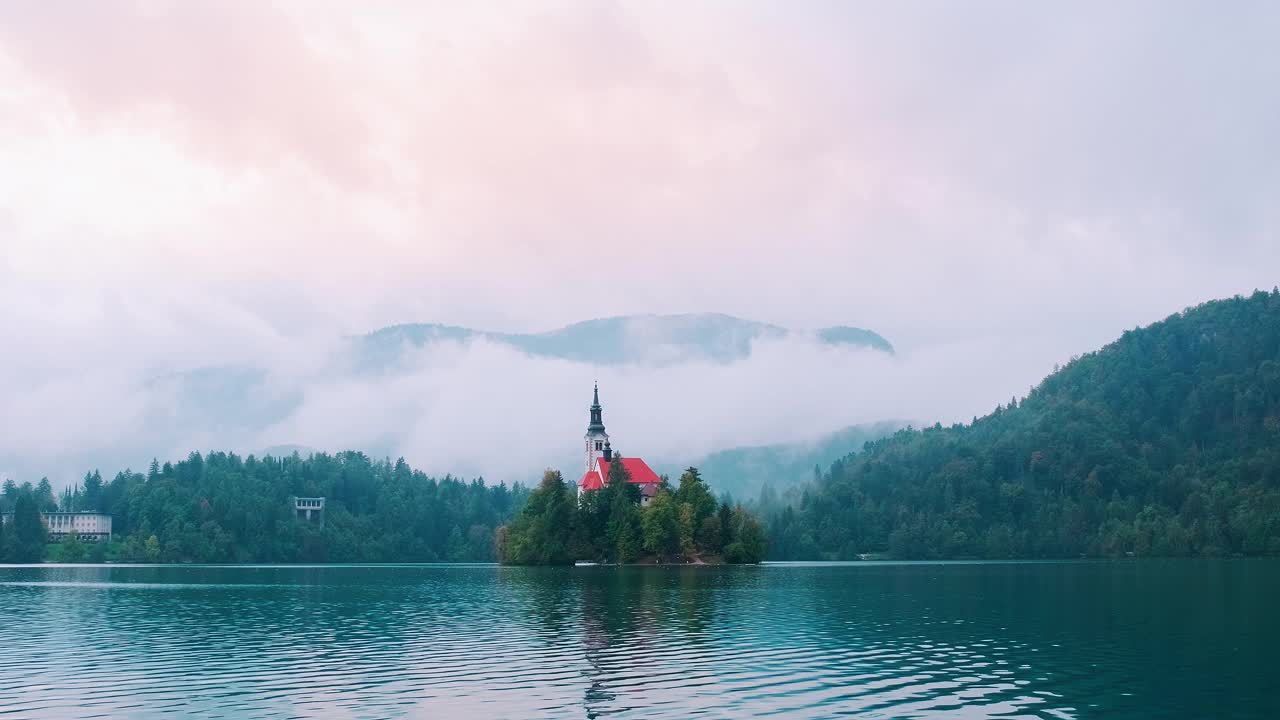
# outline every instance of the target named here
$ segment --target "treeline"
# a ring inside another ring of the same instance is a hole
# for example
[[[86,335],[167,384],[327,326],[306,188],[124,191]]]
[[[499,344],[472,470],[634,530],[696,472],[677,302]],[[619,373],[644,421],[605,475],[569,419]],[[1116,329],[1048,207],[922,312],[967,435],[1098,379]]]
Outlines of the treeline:
[[[0,511],[14,512],[13,528],[3,530],[7,558],[28,563],[44,556],[43,538],[18,541],[19,519],[50,510],[107,512],[113,515],[113,542],[108,545],[70,538],[48,548],[49,559],[113,560],[135,562],[388,562],[494,561],[494,529],[508,521],[525,502],[529,492],[521,486],[487,485],[482,480],[436,479],[411,468],[403,461],[374,461],[358,451],[335,455],[247,458],[225,453],[193,454],[177,464],[153,464],[146,474],[123,471],[106,483],[96,471],[55,500],[46,480],[38,487],[7,482],[0,497]],[[325,496],[324,524],[297,517],[291,497]]]
[[[548,470],[513,523],[498,530],[498,556],[502,563],[518,565],[567,565],[579,561],[615,563],[690,561],[740,563],[759,563],[768,548],[763,526],[751,512],[716,501],[695,467],[683,472],[677,488],[671,488],[664,475],[660,489],[647,505],[642,506],[639,486],[631,484],[623,462],[612,462],[604,488],[575,496],[558,471]]]
[[[42,561],[46,555],[47,532],[40,515],[43,510],[56,509],[49,482],[45,478],[37,488],[26,482],[21,488],[11,480],[6,481],[0,494],[0,562],[25,563]]]
[[[1054,558],[1071,557],[1280,555],[1280,290],[1205,304],[1125,335],[1099,351],[1079,358],[1049,376],[1021,402],[1016,400],[967,425],[901,431],[833,464],[814,485],[783,498],[765,496],[760,504],[769,517],[771,557],[779,559],[852,559],[868,553],[904,558]]]

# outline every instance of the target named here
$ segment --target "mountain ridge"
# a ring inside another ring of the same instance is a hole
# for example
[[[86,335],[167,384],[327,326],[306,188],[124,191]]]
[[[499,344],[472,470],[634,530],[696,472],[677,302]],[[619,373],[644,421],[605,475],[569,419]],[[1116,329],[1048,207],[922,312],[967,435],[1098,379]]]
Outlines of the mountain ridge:
[[[584,320],[542,332],[526,333],[498,332],[440,323],[404,323],[383,327],[355,338],[364,364],[380,366],[392,361],[404,346],[421,347],[437,342],[483,340],[507,345],[530,355],[609,365],[650,362],[659,364],[695,359],[727,363],[750,356],[752,342],[763,339],[785,339],[791,337],[810,337],[825,345],[865,348],[893,354],[893,345],[878,333],[862,328],[840,325],[807,332],[721,313],[622,315]]]

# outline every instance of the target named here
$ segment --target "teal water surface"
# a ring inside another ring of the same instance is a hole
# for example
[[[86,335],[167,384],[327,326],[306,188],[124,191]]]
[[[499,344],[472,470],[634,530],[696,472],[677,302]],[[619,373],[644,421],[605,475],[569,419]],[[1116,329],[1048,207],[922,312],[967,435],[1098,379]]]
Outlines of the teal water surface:
[[[612,568],[506,568],[491,566],[0,566],[0,717],[41,718],[596,718],[780,717],[785,718],[1280,718],[1280,562],[1239,560],[1042,563],[786,564],[746,567]]]

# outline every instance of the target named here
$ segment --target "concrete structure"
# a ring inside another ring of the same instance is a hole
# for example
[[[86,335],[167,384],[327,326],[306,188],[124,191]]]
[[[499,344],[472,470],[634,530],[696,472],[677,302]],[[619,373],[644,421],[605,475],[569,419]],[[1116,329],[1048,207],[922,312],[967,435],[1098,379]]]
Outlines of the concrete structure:
[[[308,521],[317,520],[322,528],[324,524],[324,517],[325,497],[293,497],[295,512],[299,518],[307,519]]]
[[[615,457],[602,420],[602,413],[597,385],[593,391],[593,402],[589,410],[590,414],[589,424],[585,438],[586,442],[585,472],[578,484],[580,491],[593,491],[603,488],[607,482],[610,465],[619,461],[629,477],[629,483],[640,486],[642,505],[647,505],[657,492],[662,479],[640,458],[627,458]]]
[[[74,530],[81,539],[92,542],[100,540],[110,541],[112,536],[112,518],[110,514],[90,512],[51,512],[41,514],[41,518],[48,532],[48,541],[57,542]],[[13,522],[13,513],[6,513],[0,519],[5,524]]]

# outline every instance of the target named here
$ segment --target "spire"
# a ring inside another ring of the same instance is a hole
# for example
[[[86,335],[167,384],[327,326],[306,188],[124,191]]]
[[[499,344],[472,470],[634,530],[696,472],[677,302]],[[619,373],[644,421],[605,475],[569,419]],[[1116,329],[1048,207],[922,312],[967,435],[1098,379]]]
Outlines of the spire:
[[[588,428],[588,433],[604,433],[604,425],[602,419],[602,408],[599,401],[598,392],[598,382],[593,389],[593,403],[590,408],[590,420]]]

